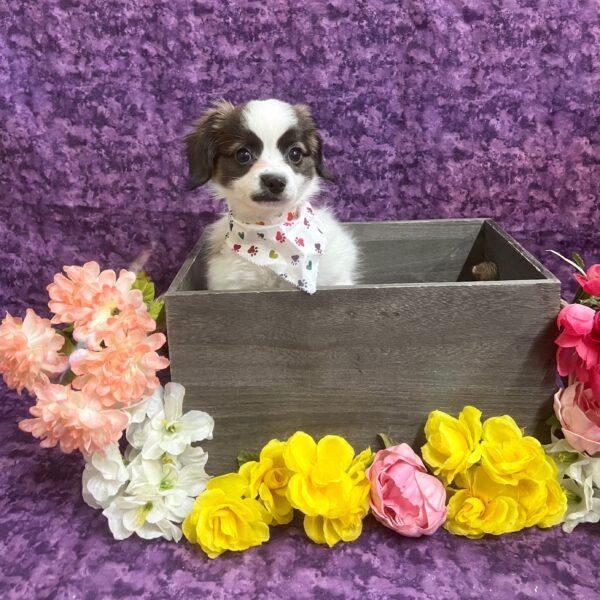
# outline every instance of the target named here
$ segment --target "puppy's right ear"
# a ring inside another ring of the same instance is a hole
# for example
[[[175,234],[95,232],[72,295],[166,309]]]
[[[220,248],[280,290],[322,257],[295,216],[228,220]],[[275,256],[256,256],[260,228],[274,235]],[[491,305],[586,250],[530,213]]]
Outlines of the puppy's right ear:
[[[207,183],[212,177],[217,156],[217,149],[218,131],[224,120],[235,108],[230,102],[222,100],[209,110],[195,123],[193,132],[185,137],[186,151],[189,170],[189,176],[187,182],[187,190],[193,190]]]

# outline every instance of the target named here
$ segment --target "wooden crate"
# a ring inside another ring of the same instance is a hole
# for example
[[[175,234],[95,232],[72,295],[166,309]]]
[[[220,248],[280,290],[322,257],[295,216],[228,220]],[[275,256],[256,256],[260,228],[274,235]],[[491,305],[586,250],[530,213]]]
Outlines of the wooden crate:
[[[284,439],[298,429],[319,437],[328,433],[344,435],[357,450],[370,445],[377,448],[376,434],[384,432],[417,448],[423,440],[423,427],[428,413],[435,408],[456,414],[466,403],[476,405],[488,416],[509,413],[531,434],[541,434],[543,421],[550,415],[555,378],[554,346],[555,320],[560,304],[560,282],[491,220],[470,219],[432,221],[349,223],[364,256],[364,278],[359,286],[321,288],[313,297],[296,290],[222,292],[205,290],[202,238],[179,271],[165,296],[172,379],[186,386],[185,409],[202,408],[215,418],[214,440],[204,444],[210,455],[208,469],[212,475],[235,469],[238,450],[256,450],[273,437]],[[497,263],[501,280],[486,282],[473,281],[471,266],[487,259]]]

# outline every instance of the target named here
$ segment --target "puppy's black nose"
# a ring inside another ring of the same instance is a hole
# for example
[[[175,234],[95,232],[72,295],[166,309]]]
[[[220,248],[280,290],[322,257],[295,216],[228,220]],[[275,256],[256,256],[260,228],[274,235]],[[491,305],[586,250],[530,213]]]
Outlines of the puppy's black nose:
[[[286,180],[283,176],[270,174],[262,174],[260,178],[262,185],[272,194],[276,195],[281,193],[285,189],[286,185]]]

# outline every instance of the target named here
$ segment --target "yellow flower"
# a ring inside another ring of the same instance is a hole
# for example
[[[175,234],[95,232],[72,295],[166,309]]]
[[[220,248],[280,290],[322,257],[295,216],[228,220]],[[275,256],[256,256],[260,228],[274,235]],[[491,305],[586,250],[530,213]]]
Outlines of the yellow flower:
[[[507,486],[507,493],[511,494],[522,506],[526,514],[525,527],[536,525],[543,528],[552,526],[560,523],[567,507],[567,498],[557,479],[551,479],[547,481],[537,481],[530,479],[521,479],[516,486]]]
[[[283,456],[283,451],[286,444],[278,440],[272,440],[261,450],[259,461],[248,461],[240,467],[239,474],[248,482],[248,495],[252,498],[259,498],[273,520],[268,524],[288,524],[293,518],[293,509],[286,496],[287,492],[287,485],[292,472],[286,468]]]
[[[547,487],[547,496],[546,507],[547,509],[545,517],[537,523],[538,526],[544,528],[551,527],[562,522],[562,521],[567,509],[567,497],[565,492],[557,480],[551,480],[546,483]]]
[[[288,498],[292,506],[305,513],[304,528],[309,538],[315,542],[332,546],[341,541],[355,541],[362,531],[362,522],[369,510],[369,497],[370,483],[365,474],[365,470],[372,461],[373,455],[370,449],[366,449],[355,457],[353,448],[342,438],[337,436],[326,436],[317,443],[308,435],[302,432],[298,432],[288,440],[284,453],[285,464],[293,473],[288,485]]]
[[[309,516],[325,516],[329,518],[336,518],[346,513],[348,501],[353,485],[353,481],[348,473],[354,459],[354,450],[342,437],[328,435],[323,437],[317,445],[311,436],[302,432],[297,432],[288,440],[284,453],[285,464],[293,473],[289,481],[287,495],[291,505]]]
[[[476,467],[470,472],[460,478],[466,483],[466,489],[461,489],[451,497],[448,507],[448,518],[444,527],[453,534],[462,535],[475,539],[487,534],[499,535],[520,530],[525,526],[526,516],[525,509],[513,498],[514,490],[508,486],[504,486],[492,480],[482,467]]]
[[[458,474],[465,473],[469,468],[480,460],[481,454],[480,442],[482,429],[479,410],[471,406],[466,406],[461,412],[457,419],[443,412],[435,410],[430,413],[425,426],[425,431],[427,442],[421,449],[423,458],[432,469],[435,475],[440,477],[446,485],[450,484]]]
[[[335,518],[329,518],[322,516],[304,516],[304,528],[307,535],[312,541],[321,544],[326,544],[331,547],[340,541],[348,542],[356,540],[362,532],[362,523],[369,511],[369,499],[370,483],[365,474],[365,470],[373,460],[373,452],[368,448],[355,457],[348,471],[350,477],[354,485],[350,493],[345,514]]]
[[[556,469],[551,461],[546,460],[546,456],[542,447],[538,440],[530,436],[524,437],[521,430],[510,416],[488,418],[483,426],[482,447],[482,465],[490,477],[499,483],[509,485],[517,485],[520,479],[531,479],[540,483],[556,477]]]
[[[262,504],[254,499],[245,497],[248,492],[248,482],[236,472],[210,480],[205,491],[197,497],[192,510],[183,522],[182,530],[186,538],[192,543],[198,543],[204,552],[211,558],[215,558],[227,550],[241,551],[263,543],[269,539],[269,528],[267,524],[270,518]]]
[[[367,480],[366,473],[366,469],[370,466],[373,461],[374,455],[370,448],[367,448],[357,455],[354,459],[348,471],[348,473],[355,484],[359,484],[363,480]]]

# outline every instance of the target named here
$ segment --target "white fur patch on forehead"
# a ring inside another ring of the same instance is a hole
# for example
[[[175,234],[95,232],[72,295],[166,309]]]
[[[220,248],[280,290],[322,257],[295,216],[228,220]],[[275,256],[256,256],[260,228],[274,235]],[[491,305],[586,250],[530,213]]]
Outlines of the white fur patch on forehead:
[[[270,99],[268,100],[257,100],[248,102],[245,106],[243,112],[246,126],[258,136],[262,141],[265,148],[276,148],[278,139],[290,128],[298,125],[298,121],[295,111],[291,105],[276,99]]]

